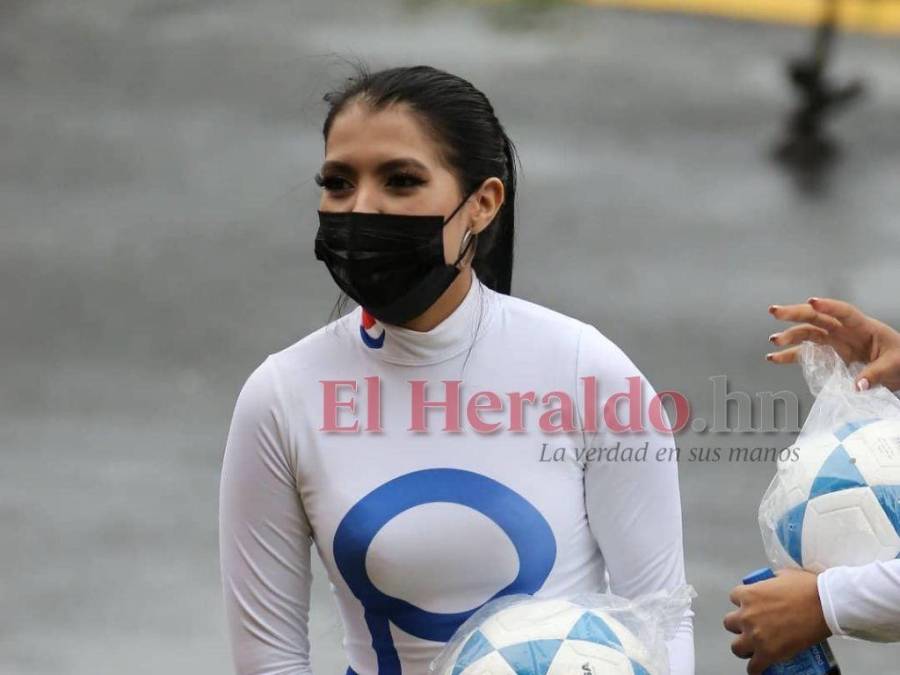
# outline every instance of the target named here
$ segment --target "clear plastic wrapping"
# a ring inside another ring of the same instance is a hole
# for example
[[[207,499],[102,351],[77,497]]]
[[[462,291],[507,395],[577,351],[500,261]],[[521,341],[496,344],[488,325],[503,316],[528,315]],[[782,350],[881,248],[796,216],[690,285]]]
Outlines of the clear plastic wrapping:
[[[807,385],[816,398],[799,435],[788,451],[780,453],[775,476],[764,495],[759,508],[759,522],[767,555],[773,567],[802,567],[816,572],[838,565],[859,565],[900,555],[900,400],[882,385],[863,391],[856,390],[855,380],[864,365],[857,363],[846,365],[832,347],[807,341],[801,344],[799,358]]]
[[[629,599],[606,593],[588,593],[556,598],[541,598],[520,594],[503,596],[482,606],[460,626],[441,652],[430,664],[430,672],[436,675],[514,675],[533,672],[554,675],[669,675],[668,656],[665,641],[671,639],[696,592],[686,584],[671,592],[662,591]]]

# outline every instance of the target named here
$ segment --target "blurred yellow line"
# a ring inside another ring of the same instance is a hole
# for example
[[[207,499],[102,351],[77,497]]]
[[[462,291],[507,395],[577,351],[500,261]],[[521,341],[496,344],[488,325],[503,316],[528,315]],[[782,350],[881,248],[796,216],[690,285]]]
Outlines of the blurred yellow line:
[[[816,24],[822,15],[825,4],[824,0],[575,0],[583,4],[665,12],[682,12],[722,16],[737,19],[807,25]],[[857,31],[896,35],[900,35],[900,0],[842,0],[839,10],[839,24],[842,28]]]

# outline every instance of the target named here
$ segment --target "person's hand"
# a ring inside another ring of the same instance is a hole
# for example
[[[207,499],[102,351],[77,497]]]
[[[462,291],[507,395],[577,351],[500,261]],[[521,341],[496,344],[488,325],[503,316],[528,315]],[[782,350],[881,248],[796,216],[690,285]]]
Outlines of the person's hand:
[[[731,592],[729,600],[739,608],[726,615],[723,622],[726,629],[739,635],[731,644],[732,653],[741,658],[750,659],[746,671],[751,675],[759,675],[770,665],[786,660],[829,637],[831,633],[825,621],[818,593],[817,575],[804,570],[786,569],[776,571],[776,577],[749,585],[737,585]]]
[[[832,346],[847,364],[856,361],[867,364],[856,379],[857,388],[862,391],[880,383],[892,391],[900,389],[900,333],[889,326],[863,313],[853,305],[839,300],[831,299],[810,298],[807,303],[790,305],[771,305],[768,312],[778,319],[800,323],[772,335],[769,339],[775,346],[788,348],[767,354],[766,359],[775,363],[792,363],[796,361],[800,347],[795,345],[807,340]]]

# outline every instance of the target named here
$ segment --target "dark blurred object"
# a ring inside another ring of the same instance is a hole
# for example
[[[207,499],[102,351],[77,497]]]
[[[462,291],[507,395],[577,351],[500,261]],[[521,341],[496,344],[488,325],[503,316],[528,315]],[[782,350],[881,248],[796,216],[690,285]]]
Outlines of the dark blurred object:
[[[861,97],[864,92],[863,80],[855,79],[843,84],[836,83],[828,77],[827,69],[836,36],[839,0],[827,0],[823,17],[814,34],[811,55],[789,60],[786,69],[789,79],[799,99],[796,108],[789,114],[784,137],[775,148],[774,157],[793,173],[800,187],[808,191],[815,191],[822,186],[825,171],[839,154],[840,146],[824,129],[826,118]]]

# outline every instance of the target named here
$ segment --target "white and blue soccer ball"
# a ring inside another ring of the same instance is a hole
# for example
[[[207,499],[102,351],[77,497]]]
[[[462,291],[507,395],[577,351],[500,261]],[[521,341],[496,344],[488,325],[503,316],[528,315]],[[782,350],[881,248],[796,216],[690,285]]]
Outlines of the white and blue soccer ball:
[[[511,605],[491,615],[461,641],[440,675],[660,675],[652,670],[649,652],[633,632],[606,612],[581,606],[562,599],[532,599]]]
[[[827,432],[801,435],[791,455],[778,463],[778,471],[760,506],[760,522],[769,557],[782,566],[802,567],[815,572],[839,565],[859,565],[900,557],[900,419],[859,419]]]

